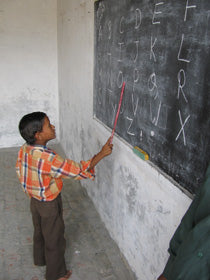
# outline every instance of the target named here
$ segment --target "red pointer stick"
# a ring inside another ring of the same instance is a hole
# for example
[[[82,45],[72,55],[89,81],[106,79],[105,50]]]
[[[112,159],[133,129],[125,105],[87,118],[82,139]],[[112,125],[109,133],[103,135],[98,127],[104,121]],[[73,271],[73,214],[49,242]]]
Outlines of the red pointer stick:
[[[117,112],[115,119],[114,125],[111,136],[110,144],[112,144],[112,142],[116,126],[119,114],[122,101],[124,91],[125,83],[124,81],[122,86],[120,99]]]

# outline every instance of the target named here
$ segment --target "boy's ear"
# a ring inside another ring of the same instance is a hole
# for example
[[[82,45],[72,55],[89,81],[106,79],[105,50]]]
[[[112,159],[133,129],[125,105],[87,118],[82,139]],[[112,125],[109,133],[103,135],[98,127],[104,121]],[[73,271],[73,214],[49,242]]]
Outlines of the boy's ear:
[[[42,138],[41,134],[39,133],[41,132],[36,132],[35,135],[35,139],[37,140],[41,140]]]

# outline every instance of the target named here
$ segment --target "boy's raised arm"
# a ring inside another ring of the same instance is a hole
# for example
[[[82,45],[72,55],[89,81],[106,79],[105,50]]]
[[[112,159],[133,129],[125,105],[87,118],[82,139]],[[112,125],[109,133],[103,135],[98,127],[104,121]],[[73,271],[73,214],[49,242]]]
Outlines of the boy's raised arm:
[[[101,151],[92,158],[89,169],[87,170],[90,170],[94,168],[98,163],[100,161],[105,157],[111,154],[112,152],[113,144],[110,144],[111,138],[111,136],[107,141],[105,145],[102,147]]]

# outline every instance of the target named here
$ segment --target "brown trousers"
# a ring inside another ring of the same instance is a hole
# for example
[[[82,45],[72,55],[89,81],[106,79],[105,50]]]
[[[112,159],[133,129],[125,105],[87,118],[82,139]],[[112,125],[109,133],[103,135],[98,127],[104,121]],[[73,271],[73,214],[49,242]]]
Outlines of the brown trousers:
[[[64,229],[63,212],[61,194],[55,200],[46,202],[42,202],[35,199],[31,197],[31,205],[30,205],[32,216],[33,223],[34,227],[33,246],[33,250],[34,264],[42,266],[42,265],[46,265],[46,280],[56,280],[61,277],[65,275],[67,271],[64,257],[65,251],[66,242],[64,236]]]

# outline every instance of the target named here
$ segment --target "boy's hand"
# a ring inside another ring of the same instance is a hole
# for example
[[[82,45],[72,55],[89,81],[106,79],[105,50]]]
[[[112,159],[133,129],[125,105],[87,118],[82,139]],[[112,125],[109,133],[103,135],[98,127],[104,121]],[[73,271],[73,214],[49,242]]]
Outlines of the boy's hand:
[[[97,163],[105,157],[111,154],[112,152],[113,144],[110,144],[111,138],[111,136],[106,143],[102,148],[101,151],[92,158],[90,165],[88,169],[89,170],[90,170],[95,167]]]
[[[100,153],[102,153],[100,154],[104,157],[110,155],[112,153],[113,145],[114,144],[110,144],[111,138],[112,137],[110,137],[102,148]]]

